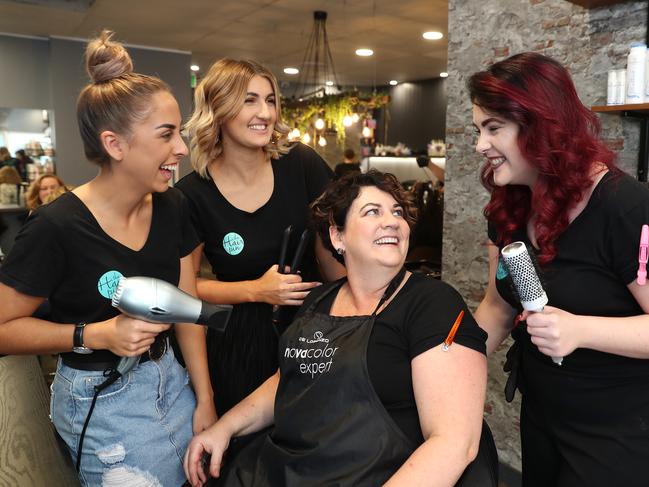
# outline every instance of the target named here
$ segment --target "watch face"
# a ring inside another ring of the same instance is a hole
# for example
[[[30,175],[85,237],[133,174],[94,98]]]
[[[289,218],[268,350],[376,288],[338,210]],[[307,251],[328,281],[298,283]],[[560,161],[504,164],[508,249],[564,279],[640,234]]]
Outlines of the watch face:
[[[73,352],[81,354],[89,354],[93,352],[93,350],[89,348],[85,347],[73,347]]]

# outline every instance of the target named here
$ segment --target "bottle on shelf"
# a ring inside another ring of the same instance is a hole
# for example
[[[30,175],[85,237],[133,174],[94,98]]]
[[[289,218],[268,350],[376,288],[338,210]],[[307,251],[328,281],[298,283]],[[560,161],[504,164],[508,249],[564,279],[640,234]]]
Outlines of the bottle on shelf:
[[[626,95],[625,104],[643,103],[645,98],[645,83],[646,55],[647,47],[645,44],[637,42],[632,44],[630,50],[627,60],[626,83]]]

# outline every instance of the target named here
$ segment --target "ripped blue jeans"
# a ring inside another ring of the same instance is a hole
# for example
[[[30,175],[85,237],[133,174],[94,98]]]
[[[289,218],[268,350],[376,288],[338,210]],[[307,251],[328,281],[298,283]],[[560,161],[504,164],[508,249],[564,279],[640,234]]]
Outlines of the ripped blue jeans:
[[[171,349],[158,361],[151,360],[138,366],[100,393],[85,435],[79,476],[82,485],[90,487],[132,486],[145,487],[180,487],[185,481],[181,460],[192,435],[192,419],[196,401],[190,387],[187,373],[174,358]],[[52,385],[51,412],[52,421],[68,447],[74,464],[76,460],[79,437],[94,394],[94,387],[106,380],[101,372],[77,370],[67,366],[59,360],[56,376]]]

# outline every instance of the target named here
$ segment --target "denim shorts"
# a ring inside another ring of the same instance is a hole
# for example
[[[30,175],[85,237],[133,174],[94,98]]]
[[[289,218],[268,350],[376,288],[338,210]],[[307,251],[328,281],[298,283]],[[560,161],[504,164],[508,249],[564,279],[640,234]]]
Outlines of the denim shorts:
[[[178,364],[170,348],[158,361],[150,360],[138,366],[100,393],[85,435],[81,463],[80,480],[83,486],[103,486],[179,487],[186,481],[182,466],[182,458],[192,435],[192,419],[195,406],[195,397],[190,387],[187,372]],[[51,418],[58,432],[66,444],[75,464],[79,439],[94,393],[94,387],[106,380],[102,372],[78,370],[65,365],[59,358],[56,376],[51,388]]]

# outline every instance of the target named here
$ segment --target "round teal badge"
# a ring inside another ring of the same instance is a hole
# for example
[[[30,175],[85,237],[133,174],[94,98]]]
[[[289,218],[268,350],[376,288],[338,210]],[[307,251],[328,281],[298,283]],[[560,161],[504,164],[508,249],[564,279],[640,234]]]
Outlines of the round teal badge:
[[[112,299],[114,293],[117,287],[120,280],[123,276],[120,272],[112,270],[103,274],[99,279],[97,285],[98,290],[100,294],[104,297],[108,299]]]
[[[496,275],[496,279],[500,280],[504,279],[508,274],[507,268],[506,267],[503,262],[502,257],[499,257],[499,260]]]
[[[224,236],[223,241],[223,247],[226,252],[230,255],[237,255],[243,251],[244,245],[244,240],[239,234],[234,232],[230,232]]]

